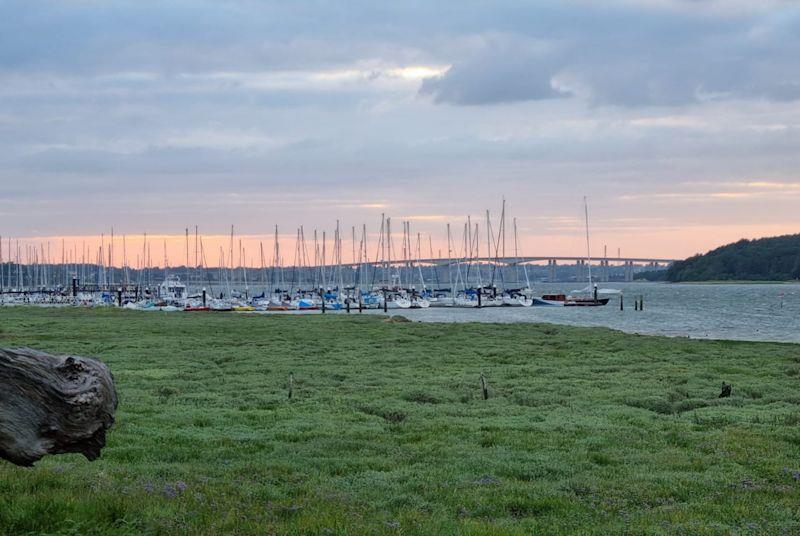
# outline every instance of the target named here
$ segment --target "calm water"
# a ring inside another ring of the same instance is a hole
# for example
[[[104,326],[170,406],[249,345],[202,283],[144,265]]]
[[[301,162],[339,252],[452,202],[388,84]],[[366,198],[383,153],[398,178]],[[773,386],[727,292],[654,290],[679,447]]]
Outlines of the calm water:
[[[669,284],[647,283],[606,283],[601,288],[618,288],[624,291],[625,311],[619,311],[619,296],[613,296],[608,306],[592,308],[568,307],[492,308],[478,310],[468,309],[432,308],[425,310],[404,310],[401,314],[412,320],[446,322],[544,322],[585,326],[604,326],[628,332],[702,338],[800,342],[800,284]],[[568,291],[585,286],[573,284],[540,284],[535,287],[537,294]],[[644,311],[634,311],[634,296],[644,296]]]

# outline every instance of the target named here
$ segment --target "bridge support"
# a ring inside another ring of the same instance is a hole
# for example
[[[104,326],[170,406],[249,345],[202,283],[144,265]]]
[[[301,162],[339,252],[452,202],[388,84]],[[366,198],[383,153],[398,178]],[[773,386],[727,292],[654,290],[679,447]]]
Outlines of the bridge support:
[[[548,278],[549,282],[557,282],[557,273],[556,269],[557,265],[557,261],[554,259],[550,259],[548,262]]]
[[[634,265],[633,261],[626,261],[625,264],[625,281],[628,282],[632,282],[633,280],[633,271]]]
[[[601,282],[609,282],[609,262],[606,258],[600,261],[600,272],[599,277]]]
[[[584,281],[588,282],[589,278],[590,270],[590,266],[588,261],[584,259],[580,259],[576,261],[576,281]]]

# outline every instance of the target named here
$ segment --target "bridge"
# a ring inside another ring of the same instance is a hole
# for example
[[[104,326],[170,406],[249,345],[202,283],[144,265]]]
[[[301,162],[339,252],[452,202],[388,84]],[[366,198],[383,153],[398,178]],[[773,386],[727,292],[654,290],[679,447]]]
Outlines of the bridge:
[[[557,273],[559,265],[576,267],[577,271],[576,275],[577,279],[588,279],[588,271],[590,266],[595,268],[594,277],[600,281],[608,281],[610,267],[623,267],[625,281],[633,281],[633,275],[637,268],[663,269],[680,259],[637,257],[607,257],[595,258],[588,262],[585,257],[569,256],[521,256],[519,257],[480,257],[468,259],[462,258],[427,258],[407,260],[401,259],[394,259],[390,262],[386,261],[369,261],[363,264],[374,266],[401,266],[420,265],[441,267],[467,263],[495,265],[509,267],[547,263],[548,273],[548,280],[553,281],[558,280]],[[347,267],[356,268],[357,264],[347,263]],[[333,266],[326,266],[327,270]]]

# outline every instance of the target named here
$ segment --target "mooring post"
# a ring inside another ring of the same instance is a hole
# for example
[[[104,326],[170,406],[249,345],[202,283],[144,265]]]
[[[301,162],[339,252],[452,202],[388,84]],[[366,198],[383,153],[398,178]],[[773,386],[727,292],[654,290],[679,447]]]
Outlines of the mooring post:
[[[385,287],[383,290],[383,307],[384,313],[386,313],[388,309],[387,302],[387,293]]]
[[[319,296],[320,295],[322,302],[322,314],[325,314],[326,310],[326,303],[325,296],[321,288]]]
[[[207,299],[207,292],[205,287],[203,287],[202,290],[202,306],[205,307],[206,307]]]
[[[487,382],[483,373],[481,373],[480,378],[481,387],[483,399],[486,400],[488,399],[488,387]]]
[[[644,300],[643,295],[640,295],[640,311],[643,311],[644,309]]]
[[[620,298],[619,305],[620,311],[624,311],[624,296],[623,292],[620,292]]]
[[[118,305],[120,307],[122,307],[122,303],[123,299],[122,296],[123,292],[121,287],[117,289]]]
[[[349,313],[350,313],[350,299],[349,297],[345,299],[346,303],[346,312]]]
[[[478,299],[478,308],[481,308],[482,304],[482,289],[479,288],[478,291],[477,295]]]
[[[73,298],[77,298],[77,277],[72,277],[72,294]]]
[[[363,302],[360,290],[359,291],[359,296],[358,307],[359,313],[362,313],[363,309]]]

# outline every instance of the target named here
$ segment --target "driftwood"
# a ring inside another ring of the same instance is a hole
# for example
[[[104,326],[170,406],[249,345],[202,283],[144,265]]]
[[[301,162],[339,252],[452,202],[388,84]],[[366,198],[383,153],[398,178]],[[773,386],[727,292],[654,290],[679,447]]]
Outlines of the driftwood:
[[[98,458],[106,440],[106,432],[114,422],[114,415],[117,405],[117,396],[112,375],[106,365],[96,360],[77,356],[56,356],[26,348],[18,349],[0,349],[0,458],[22,466],[30,466],[47,454],[81,453],[90,461]]]

